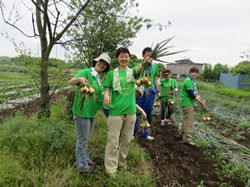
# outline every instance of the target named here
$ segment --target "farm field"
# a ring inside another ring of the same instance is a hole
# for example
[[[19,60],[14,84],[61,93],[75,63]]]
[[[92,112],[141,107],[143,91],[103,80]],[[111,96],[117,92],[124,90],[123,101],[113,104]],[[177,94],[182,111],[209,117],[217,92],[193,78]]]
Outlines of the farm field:
[[[181,186],[196,186],[200,185],[209,186],[244,186],[250,183],[249,179],[250,173],[250,148],[249,143],[250,121],[249,117],[250,103],[244,99],[226,97],[217,93],[210,92],[202,89],[199,93],[207,102],[207,111],[203,111],[198,105],[195,109],[195,126],[194,131],[196,146],[195,148],[183,144],[179,137],[183,117],[182,112],[177,100],[175,107],[175,113],[173,117],[174,125],[168,126],[160,126],[160,108],[154,108],[154,121],[151,128],[152,135],[157,143],[152,142],[148,142],[144,140],[139,141],[142,146],[150,153],[154,166],[154,175],[157,180],[157,186],[173,186],[177,184]],[[211,121],[202,121],[203,117],[210,117]]]
[[[183,144],[179,139],[179,131],[182,121],[182,113],[177,101],[173,118],[174,124],[170,126],[160,126],[159,108],[155,108],[153,122],[151,128],[152,136],[156,139],[150,142],[136,137],[132,142],[133,146],[130,151],[128,162],[132,168],[137,168],[139,163],[141,168],[140,172],[136,169],[132,169],[127,172],[121,171],[118,174],[118,182],[111,180],[105,175],[103,163],[103,158],[104,146],[99,149],[95,147],[97,139],[91,139],[93,147],[90,151],[97,152],[95,159],[99,165],[90,180],[84,177],[85,182],[80,180],[81,176],[79,176],[72,169],[74,166],[74,142],[70,141],[72,145],[68,153],[70,166],[66,166],[68,161],[63,159],[64,164],[57,166],[60,173],[67,170],[67,174],[64,183],[71,187],[75,181],[76,185],[99,185],[106,181],[103,185],[126,184],[130,186],[131,184],[125,181],[124,174],[127,179],[138,177],[138,184],[145,186],[220,186],[244,186],[248,184],[250,165],[249,135],[250,123],[249,103],[245,100],[236,98],[234,99],[206,91],[207,90],[201,90],[200,94],[207,102],[208,107],[205,113],[200,107],[196,106],[195,123],[196,126],[194,131],[196,147],[191,147]],[[17,113],[23,113],[28,117],[33,118],[34,114],[38,111],[38,100],[35,99],[23,104],[18,105],[11,109],[0,109],[1,118],[0,121],[4,124],[3,119],[13,116]],[[56,95],[54,104],[60,106],[52,117],[60,114],[61,116],[66,107],[62,107],[60,103],[67,103],[66,98],[70,93],[66,90],[59,95]],[[106,122],[100,110],[96,119],[100,118],[96,132],[100,131],[106,131]],[[204,115],[209,116],[212,121],[206,122],[202,121]],[[45,176],[44,180],[36,179],[43,184],[45,180],[52,180]],[[101,140],[104,145],[106,138],[104,135]],[[133,153],[136,149],[143,149],[138,153]],[[60,158],[62,153],[60,152],[55,154]],[[9,88],[8,93],[16,89],[14,88]],[[74,132],[73,121],[69,122],[73,125],[71,130]],[[48,164],[45,159],[41,165]],[[60,176],[52,176],[56,179],[59,180]],[[67,119],[63,117],[61,119],[67,123]],[[146,172],[146,179],[142,177]],[[28,89],[25,85],[22,89]],[[141,148],[135,148],[139,144]],[[33,166],[37,168],[39,164]],[[72,183],[67,183],[68,179]],[[102,177],[96,177],[97,174]]]

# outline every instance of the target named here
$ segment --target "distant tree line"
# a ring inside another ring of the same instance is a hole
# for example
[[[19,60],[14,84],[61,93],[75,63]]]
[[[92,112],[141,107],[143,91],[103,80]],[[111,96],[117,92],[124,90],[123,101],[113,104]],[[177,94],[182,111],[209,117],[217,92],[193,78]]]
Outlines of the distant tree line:
[[[204,81],[219,81],[220,77],[220,73],[230,73],[233,75],[241,74],[244,75],[250,75],[250,61],[243,61],[239,63],[235,66],[236,67],[230,68],[226,65],[223,65],[219,63],[215,64],[213,68],[212,65],[208,63],[205,63],[205,66],[203,72],[201,73],[199,78]]]

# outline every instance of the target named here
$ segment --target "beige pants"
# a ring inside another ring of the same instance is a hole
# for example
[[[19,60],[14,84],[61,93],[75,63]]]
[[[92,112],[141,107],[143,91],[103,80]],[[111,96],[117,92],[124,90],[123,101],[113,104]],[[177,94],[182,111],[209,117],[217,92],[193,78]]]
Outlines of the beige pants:
[[[182,127],[182,132],[183,140],[184,142],[188,142],[192,141],[192,135],[194,124],[194,107],[182,107],[182,108],[184,115],[184,121]]]
[[[131,141],[134,129],[134,126],[136,118],[136,114],[126,114],[128,115],[114,116],[109,116],[107,121],[108,129],[108,136],[106,144],[105,153],[105,160],[104,158],[106,172],[109,173],[116,173],[118,167],[118,163],[120,165],[126,165],[126,160],[125,160],[128,153],[129,147],[129,145]]]

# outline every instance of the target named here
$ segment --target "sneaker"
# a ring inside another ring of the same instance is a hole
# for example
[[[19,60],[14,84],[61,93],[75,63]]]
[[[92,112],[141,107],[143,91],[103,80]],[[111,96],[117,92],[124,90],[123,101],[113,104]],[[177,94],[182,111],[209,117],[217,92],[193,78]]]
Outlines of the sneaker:
[[[77,169],[82,173],[91,173],[93,171],[93,167],[87,166],[86,168],[82,169]]]
[[[171,120],[167,119],[169,120],[166,120],[168,125],[172,125],[172,124]]]
[[[88,164],[88,166],[94,167],[95,165],[96,167],[96,163],[91,160],[90,160]]]
[[[155,139],[151,136],[147,136],[146,139],[151,141]]]
[[[165,124],[165,120],[161,120],[161,126],[164,126]]]
[[[197,144],[192,141],[189,142],[184,142],[184,144],[194,146]]]

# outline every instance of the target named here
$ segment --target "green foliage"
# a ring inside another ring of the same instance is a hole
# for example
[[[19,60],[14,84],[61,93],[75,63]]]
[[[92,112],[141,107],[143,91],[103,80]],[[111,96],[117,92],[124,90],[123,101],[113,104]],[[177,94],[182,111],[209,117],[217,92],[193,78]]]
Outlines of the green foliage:
[[[165,69],[165,65],[161,63],[157,63],[158,68],[159,72],[161,72]]]
[[[244,62],[240,62],[238,65],[231,69],[231,73],[234,75],[240,74],[245,75],[250,75],[250,61],[242,61]]]
[[[171,52],[170,53],[170,48],[173,48],[173,46],[169,44],[174,37],[170,37],[172,38],[169,38],[160,42],[161,43],[157,43],[153,48],[152,46],[152,51],[150,55],[150,58],[155,59],[153,60],[165,63],[165,61],[161,60],[162,57],[166,57],[167,56],[181,53],[186,51],[186,50]]]
[[[250,97],[250,92],[248,91],[243,90],[231,89],[221,84],[217,83],[207,83],[199,81],[198,82],[198,89],[200,90],[204,90],[212,92],[225,96],[232,97],[232,98],[249,99]]]
[[[203,78],[202,76],[203,80],[210,80],[212,76],[212,65],[208,63],[205,63],[204,69],[202,74]]]
[[[209,81],[218,81],[220,78],[220,73],[228,73],[229,71],[229,69],[227,65],[223,65],[219,63],[217,63],[212,69],[212,65],[208,63],[205,63],[205,66],[203,71],[200,75],[200,78],[201,76],[202,80]]]
[[[73,58],[74,56],[74,61],[85,63],[87,67],[91,67],[92,60],[101,54],[101,53],[106,52],[113,58],[115,57],[115,52],[118,46],[123,46],[127,47],[132,44],[130,40],[135,37],[137,32],[141,29],[143,23],[149,21],[139,17],[135,16],[131,16],[130,11],[139,5],[135,4],[135,0],[130,1],[112,0],[105,0],[101,1],[97,0],[92,0],[89,4],[85,11],[78,17],[78,23],[74,24],[67,33],[69,37],[73,37],[75,40],[70,43],[70,47],[74,49]],[[82,1],[74,1],[73,6],[73,11],[77,9],[81,6]]]
[[[155,186],[154,180],[150,174],[150,166],[148,162],[149,155],[144,152],[135,141],[131,143],[131,148],[127,160],[128,164],[132,167],[130,171],[118,170],[118,176],[115,180],[106,176],[104,165],[104,154],[107,135],[107,131],[106,118],[101,110],[98,112],[94,130],[89,143],[89,150],[91,158],[98,163],[92,175],[81,176],[75,168],[75,149],[76,137],[75,126],[73,120],[65,120],[64,115],[65,101],[62,100],[61,104],[51,107],[51,114],[50,118],[39,120],[35,118],[28,119],[21,115],[15,117],[10,119],[6,119],[0,127],[0,186],[52,186],[56,187],[67,186],[124,186],[143,186],[147,187]]]
[[[220,78],[220,73],[228,73],[229,71],[229,69],[227,65],[223,65],[219,63],[217,63],[213,68],[212,75],[212,79],[215,80],[219,80]]]

